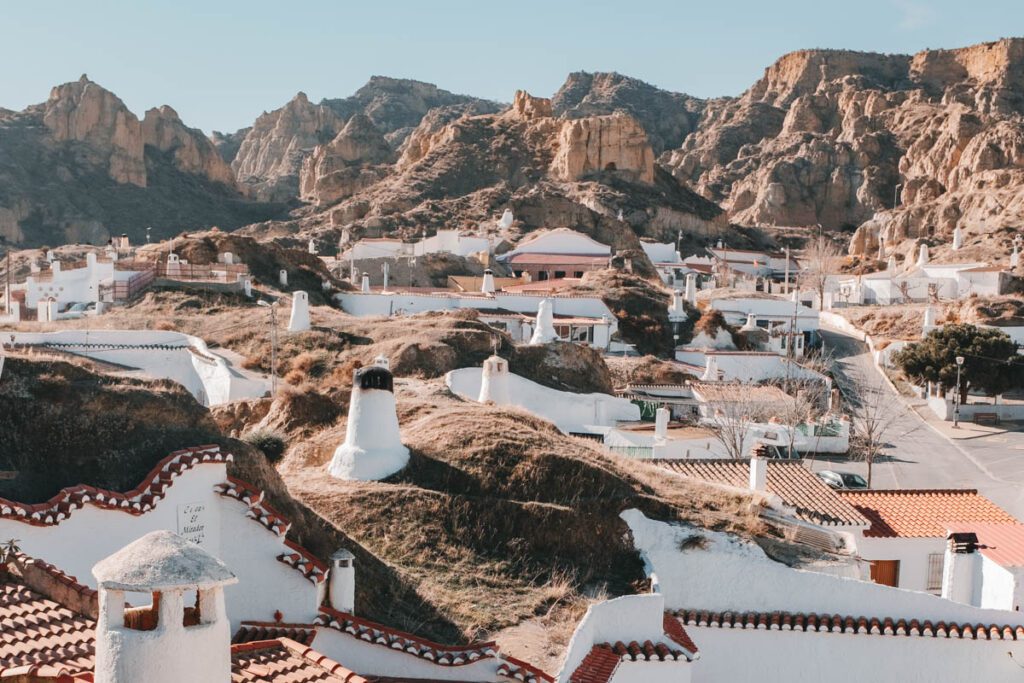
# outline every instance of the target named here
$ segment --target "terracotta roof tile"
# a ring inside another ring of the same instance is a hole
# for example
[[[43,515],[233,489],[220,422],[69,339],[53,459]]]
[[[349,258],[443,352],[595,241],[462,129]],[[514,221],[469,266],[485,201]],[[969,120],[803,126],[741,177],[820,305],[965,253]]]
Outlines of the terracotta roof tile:
[[[232,644],[239,644],[257,641],[275,640],[281,638],[286,638],[304,645],[311,645],[316,633],[316,624],[300,624],[269,622],[250,621],[242,622],[232,638]]]
[[[1019,523],[1016,519],[973,489],[936,489],[932,490],[889,490],[837,491],[839,495],[863,514],[869,521],[871,526],[863,532],[865,537],[891,538],[899,537],[945,538],[947,529],[950,525],[970,522],[993,523]]]
[[[909,636],[987,640],[1024,640],[1024,626],[989,624],[974,624],[912,619],[894,619],[887,617],[871,617],[828,614],[773,612],[715,612],[696,610],[680,610],[675,612],[676,618],[683,624],[688,626],[834,633]]]
[[[124,493],[82,485],[65,488],[47,502],[36,504],[25,504],[0,498],[0,517],[13,519],[37,526],[57,525],[87,504],[104,509],[116,510],[137,516],[153,509],[175,477],[199,464],[230,462],[233,458],[232,454],[221,453],[217,445],[208,445],[176,451],[163,459],[148,473],[139,486]]]
[[[492,641],[476,643],[465,646],[453,646],[443,645],[346,613],[322,606],[316,622],[318,626],[328,627],[368,642],[405,652],[443,666],[460,666],[483,659],[498,657],[497,645]]]
[[[799,462],[768,460],[766,482],[768,492],[777,495],[786,505],[795,509],[798,517],[812,523],[824,525],[868,525],[869,521],[851,503],[825,484]],[[696,459],[692,460],[655,460],[654,463],[666,469],[693,478],[743,488],[749,487],[749,460],[715,459]]]
[[[231,649],[231,683],[367,683],[365,679],[332,660],[304,645],[286,638],[234,644]]]
[[[24,666],[26,671],[40,667],[49,667],[54,672],[63,672],[69,675],[83,671],[91,671],[93,667],[95,620],[78,614],[19,583],[11,575],[6,582],[0,584],[0,672],[0,678],[5,678]]]
[[[607,646],[595,645],[572,674],[570,678],[570,683],[606,683],[611,680],[622,659]]]

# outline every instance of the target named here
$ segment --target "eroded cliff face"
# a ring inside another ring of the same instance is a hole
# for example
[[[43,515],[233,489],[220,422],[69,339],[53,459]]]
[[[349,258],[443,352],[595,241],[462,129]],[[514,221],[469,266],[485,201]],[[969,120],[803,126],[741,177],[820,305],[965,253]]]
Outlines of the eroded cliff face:
[[[321,204],[349,197],[380,179],[386,171],[373,167],[393,162],[394,153],[381,133],[365,114],[356,114],[348,122],[338,135],[326,145],[318,145],[303,163],[300,179],[300,192],[303,199]]]
[[[327,106],[312,104],[304,93],[300,92],[282,108],[262,115],[257,119],[241,144],[231,164],[238,184],[248,195],[266,201],[285,201],[298,195],[300,170],[305,157],[318,145],[330,142],[344,125],[344,120]]]
[[[861,227],[852,240],[851,251],[857,255],[876,252],[879,236],[894,247],[909,239],[948,240],[957,223],[967,234],[989,232],[1000,224],[1021,222],[1024,186],[1020,153],[1024,124],[1024,39],[1011,39],[955,50],[929,50],[913,56],[883,55],[837,51],[801,51],[781,57],[742,97],[708,102],[696,132],[663,159],[675,175],[726,209],[734,222],[745,224],[812,226],[819,223],[829,229]]]
[[[116,95],[83,77],[77,81],[54,87],[48,100],[19,112],[0,111],[0,237],[15,244],[35,245],[74,242],[103,243],[112,234],[128,233],[135,240],[141,239],[150,225],[155,238],[214,223],[228,229],[278,215],[280,209],[247,202],[233,190],[233,173],[201,131],[187,127],[170,106],[151,110],[141,123]]]
[[[557,150],[550,170],[555,177],[565,180],[579,180],[598,171],[612,172],[642,183],[654,183],[654,156],[645,131],[635,119],[626,114],[618,112],[609,116],[598,116],[566,121],[562,124],[556,143]]]
[[[174,165],[183,172],[204,176],[210,180],[234,188],[234,175],[229,165],[225,162],[212,142],[199,130],[186,127],[174,109],[167,105],[147,111],[142,123],[144,143],[160,151],[171,155]]]
[[[146,170],[144,156],[144,140],[140,122],[117,96],[94,83],[84,75],[79,80],[54,87],[47,102],[42,107],[42,120],[55,142],[79,142],[95,164],[105,166],[110,177],[118,183],[128,183],[142,187],[146,187]]]

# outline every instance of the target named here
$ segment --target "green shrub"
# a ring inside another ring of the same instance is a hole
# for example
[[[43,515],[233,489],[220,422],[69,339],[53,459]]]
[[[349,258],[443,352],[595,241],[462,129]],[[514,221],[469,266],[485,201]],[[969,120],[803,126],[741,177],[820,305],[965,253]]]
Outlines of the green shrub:
[[[283,455],[286,449],[286,442],[284,437],[279,433],[269,430],[257,430],[244,435],[243,440],[261,451],[271,463],[277,462]]]

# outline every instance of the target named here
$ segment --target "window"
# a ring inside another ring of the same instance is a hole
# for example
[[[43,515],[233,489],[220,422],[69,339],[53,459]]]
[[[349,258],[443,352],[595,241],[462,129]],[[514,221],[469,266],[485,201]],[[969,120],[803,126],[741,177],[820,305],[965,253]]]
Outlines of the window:
[[[576,278],[582,278],[585,272],[581,271],[574,271],[573,277]]]
[[[926,590],[941,592],[943,575],[944,561],[944,553],[930,553],[928,556],[928,567],[927,586]]]
[[[562,271],[556,270],[554,273],[554,278],[557,279],[561,279],[565,278],[566,274],[566,271]]]

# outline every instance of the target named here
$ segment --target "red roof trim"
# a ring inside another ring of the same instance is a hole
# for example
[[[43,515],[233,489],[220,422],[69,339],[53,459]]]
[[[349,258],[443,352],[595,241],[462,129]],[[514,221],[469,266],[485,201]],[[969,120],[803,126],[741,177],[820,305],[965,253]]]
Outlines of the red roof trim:
[[[236,665],[234,659],[235,655],[255,651],[284,649],[348,683],[369,683],[366,679],[333,660],[309,647],[287,638],[278,638],[273,640],[255,641],[231,646],[232,664],[233,670]]]
[[[438,644],[414,635],[342,612],[323,605],[316,620],[317,625],[345,633],[368,642],[399,650],[444,666],[460,666],[484,659],[498,657],[497,645],[492,641],[471,644],[466,646],[451,646]]]
[[[770,612],[714,612],[694,610],[679,610],[674,613],[678,620],[688,626],[816,632],[933,637],[984,640],[1015,640],[1024,639],[1024,626],[974,624],[912,619],[875,618],[808,613]]]
[[[0,518],[12,519],[36,526],[56,526],[87,503],[99,508],[119,511],[134,515],[140,515],[155,508],[157,502],[163,498],[174,478],[200,464],[229,462],[234,459],[231,454],[221,453],[218,445],[207,445],[175,451],[160,461],[143,479],[143,483],[131,490],[123,493],[82,485],[64,488],[47,502],[36,504],[26,504],[0,498]]]

